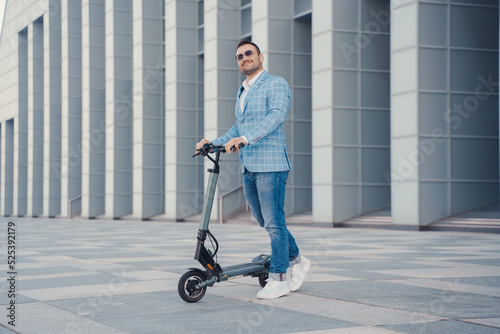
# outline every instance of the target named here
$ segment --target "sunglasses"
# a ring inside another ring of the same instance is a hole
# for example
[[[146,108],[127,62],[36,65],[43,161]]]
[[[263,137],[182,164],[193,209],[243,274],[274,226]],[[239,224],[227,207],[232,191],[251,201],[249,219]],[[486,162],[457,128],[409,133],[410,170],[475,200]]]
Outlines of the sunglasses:
[[[235,58],[238,62],[239,61],[243,60],[244,56],[249,57],[254,53],[253,50],[248,50],[243,53],[245,54],[239,54],[235,56]]]

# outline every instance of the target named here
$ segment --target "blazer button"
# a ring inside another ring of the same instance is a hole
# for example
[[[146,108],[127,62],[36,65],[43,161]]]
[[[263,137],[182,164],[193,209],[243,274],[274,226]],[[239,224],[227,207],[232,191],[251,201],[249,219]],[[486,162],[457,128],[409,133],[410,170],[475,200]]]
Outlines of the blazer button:
[[[244,121],[242,121],[241,124],[244,124]]]

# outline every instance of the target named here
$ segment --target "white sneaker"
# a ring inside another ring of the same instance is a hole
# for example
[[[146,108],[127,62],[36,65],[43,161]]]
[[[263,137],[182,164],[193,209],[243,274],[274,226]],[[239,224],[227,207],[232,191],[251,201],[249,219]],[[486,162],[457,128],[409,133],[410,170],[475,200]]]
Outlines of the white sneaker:
[[[303,283],[306,274],[310,268],[311,266],[311,261],[304,256],[301,256],[301,261],[293,266],[291,269],[291,277],[289,283],[289,287],[291,292],[298,290],[301,286]]]
[[[272,299],[280,297],[285,295],[289,293],[290,291],[289,285],[287,281],[277,281],[272,279],[268,279],[265,287],[257,293],[257,298],[260,299]]]

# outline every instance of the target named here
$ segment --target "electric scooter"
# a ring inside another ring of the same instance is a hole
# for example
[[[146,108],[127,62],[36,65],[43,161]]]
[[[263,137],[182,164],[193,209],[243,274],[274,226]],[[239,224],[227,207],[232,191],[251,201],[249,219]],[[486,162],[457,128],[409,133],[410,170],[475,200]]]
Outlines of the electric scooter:
[[[208,169],[209,177],[197,238],[197,244],[194,259],[199,261],[205,270],[194,268],[188,268],[188,271],[182,275],[178,283],[178,293],[183,300],[190,303],[200,301],[205,294],[208,286],[212,287],[217,282],[221,282],[233,278],[249,276],[258,278],[261,286],[264,287],[269,274],[270,260],[270,255],[262,254],[251,260],[251,262],[225,267],[221,267],[217,260],[217,254],[219,247],[218,242],[208,228],[219,174],[220,168],[219,164],[220,154],[226,152],[224,146],[214,146],[211,142],[203,145],[193,157],[200,155],[206,157],[215,164],[212,169]],[[211,241],[213,250],[207,249],[204,244],[207,238]],[[215,153],[215,159],[209,155]],[[242,148],[244,144],[238,146]]]

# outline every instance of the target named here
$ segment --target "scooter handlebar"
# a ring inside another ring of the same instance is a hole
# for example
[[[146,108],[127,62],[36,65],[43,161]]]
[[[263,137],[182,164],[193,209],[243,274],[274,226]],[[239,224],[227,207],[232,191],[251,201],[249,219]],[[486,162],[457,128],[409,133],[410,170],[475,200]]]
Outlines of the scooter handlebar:
[[[215,149],[215,151],[219,151],[222,153],[226,153],[226,151],[225,146],[221,145],[214,145],[211,143],[206,143],[199,149],[197,149],[197,152],[193,157],[200,155],[206,156],[210,153],[214,152]],[[238,146],[241,150],[245,145],[244,143],[240,143]],[[233,147],[232,145],[231,150],[233,150],[234,146]]]

